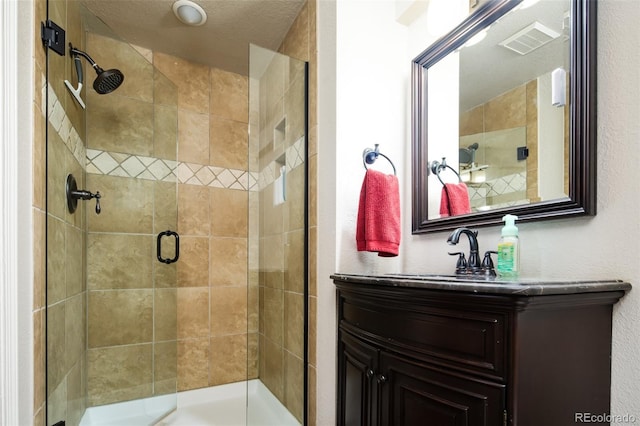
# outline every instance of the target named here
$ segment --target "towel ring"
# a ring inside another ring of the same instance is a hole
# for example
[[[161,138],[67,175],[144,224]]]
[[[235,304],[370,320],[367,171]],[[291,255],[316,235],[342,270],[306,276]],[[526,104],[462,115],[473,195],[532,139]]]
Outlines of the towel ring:
[[[363,162],[364,168],[368,170],[367,164],[373,164],[377,160],[378,156],[384,157],[391,165],[393,169],[394,175],[397,175],[395,166],[391,160],[385,155],[379,152],[379,144],[375,144],[375,149],[367,148],[363,152]]]
[[[446,163],[446,157],[442,157],[442,162],[438,162],[437,160],[432,161],[429,165],[429,169],[432,173],[436,175],[438,179],[444,187],[445,184],[440,175],[440,172],[445,169],[449,169],[458,177],[459,183],[463,182],[461,177],[459,173],[454,169]]]

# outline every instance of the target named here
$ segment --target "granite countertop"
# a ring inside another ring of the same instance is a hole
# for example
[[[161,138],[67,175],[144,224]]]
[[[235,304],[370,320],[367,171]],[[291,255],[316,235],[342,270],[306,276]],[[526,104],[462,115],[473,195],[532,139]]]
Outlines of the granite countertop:
[[[573,280],[543,279],[522,279],[511,281],[498,278],[493,279],[458,277],[452,275],[406,274],[367,275],[363,274],[343,274],[337,273],[330,276],[334,281],[390,287],[398,287],[419,288],[432,290],[453,291],[472,293],[495,294],[530,296],[567,294],[618,291],[622,290],[626,292],[631,291],[631,284],[620,280]]]

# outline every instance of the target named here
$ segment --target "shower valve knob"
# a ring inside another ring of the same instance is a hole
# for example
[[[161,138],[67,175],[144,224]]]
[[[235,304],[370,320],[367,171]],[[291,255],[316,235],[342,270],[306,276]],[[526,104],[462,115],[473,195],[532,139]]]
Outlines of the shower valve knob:
[[[95,210],[96,214],[100,214],[101,212],[100,200],[101,196],[98,190],[94,196],[94,197],[96,200],[96,205]]]
[[[74,213],[77,207],[78,200],[90,200],[94,198],[96,199],[96,205],[95,210],[96,214],[100,214],[101,210],[100,201],[101,195],[99,191],[94,194],[89,191],[85,190],[78,190],[76,181],[73,175],[69,174],[67,177],[66,186],[66,191],[67,205],[70,213]]]

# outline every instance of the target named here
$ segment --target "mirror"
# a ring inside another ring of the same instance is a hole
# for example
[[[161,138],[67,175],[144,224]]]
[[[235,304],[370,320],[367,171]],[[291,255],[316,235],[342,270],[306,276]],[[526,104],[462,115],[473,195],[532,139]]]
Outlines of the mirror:
[[[519,222],[582,215],[596,215],[596,0],[541,0],[528,7],[519,0],[493,0],[484,4],[457,27],[415,58],[412,64],[412,226],[414,234],[454,229],[460,226],[485,226],[499,224],[506,213],[518,215]],[[455,184],[461,181],[467,198],[461,202],[462,209],[442,210],[446,195],[458,193],[444,190],[444,184]]]

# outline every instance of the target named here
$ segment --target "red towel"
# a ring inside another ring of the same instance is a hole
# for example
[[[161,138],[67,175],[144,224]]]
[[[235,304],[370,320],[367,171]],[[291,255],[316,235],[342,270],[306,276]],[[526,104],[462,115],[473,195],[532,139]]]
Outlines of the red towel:
[[[446,183],[443,188],[441,194],[440,213],[441,217],[446,217],[471,213],[470,201],[466,184],[462,182],[457,184],[451,183]]]
[[[360,195],[357,220],[356,239],[358,251],[365,251],[378,252],[378,256],[391,257],[398,255],[401,234],[399,184],[397,177],[369,169],[366,173]]]

